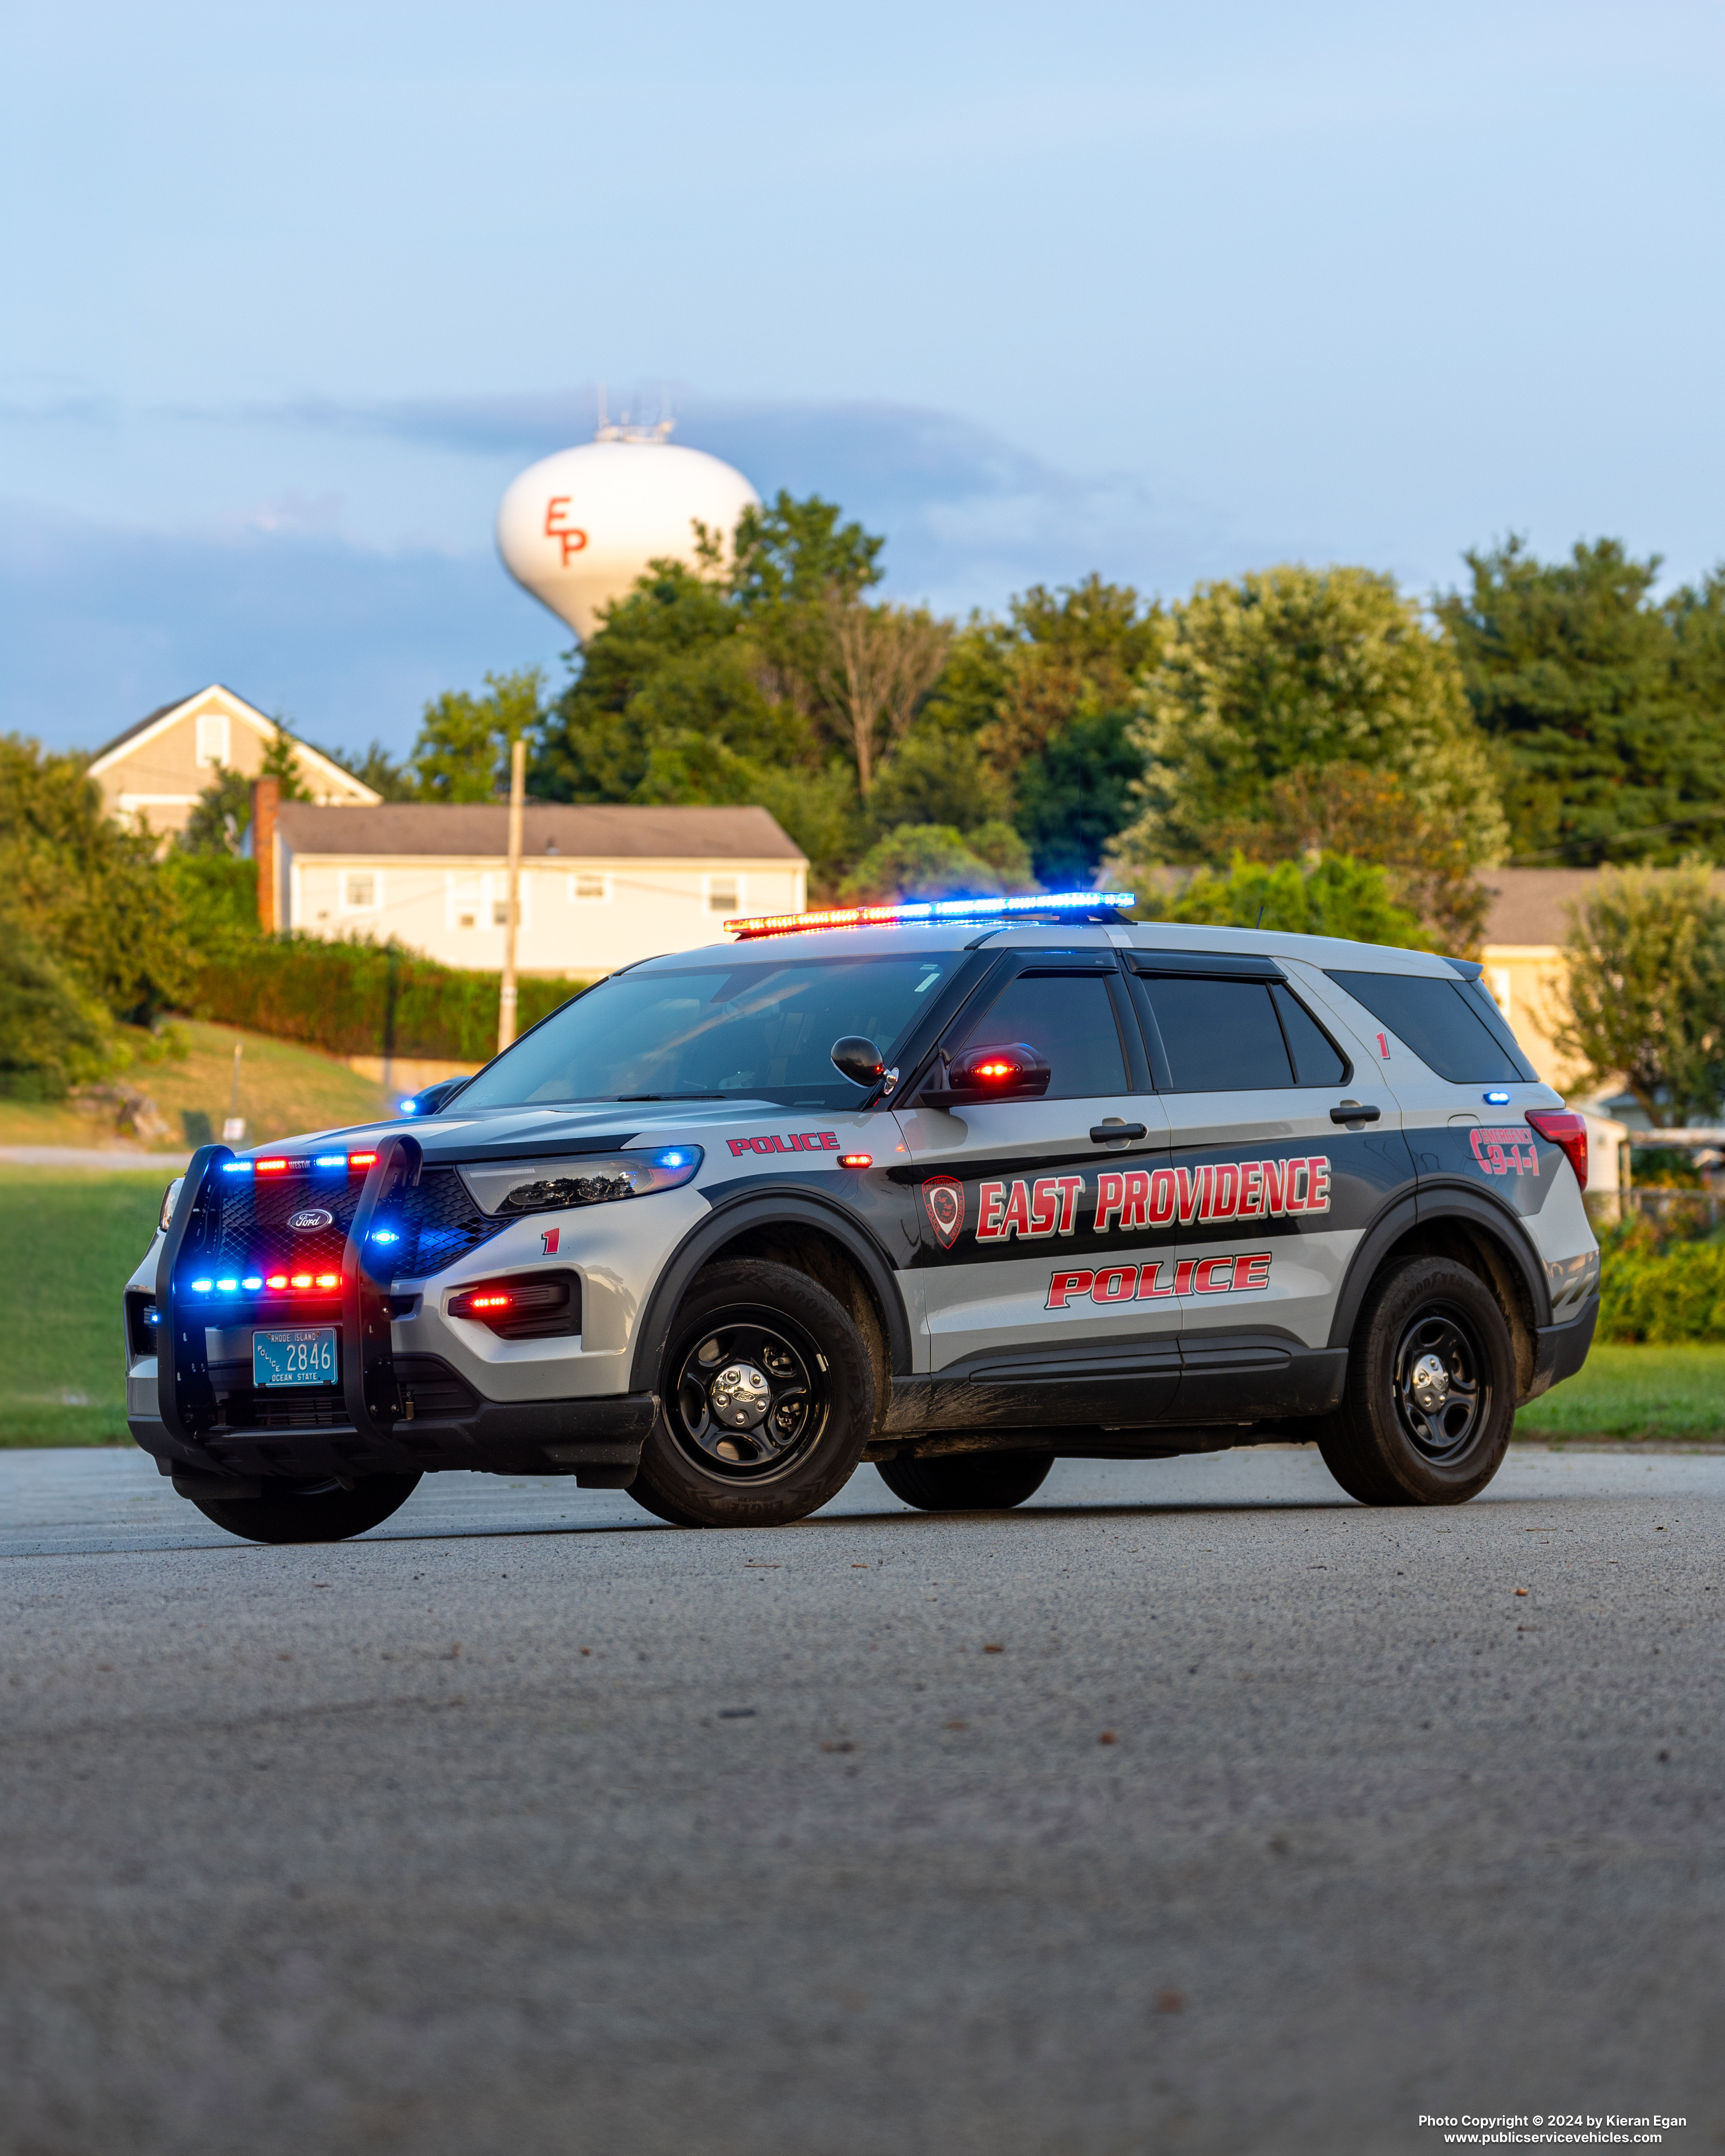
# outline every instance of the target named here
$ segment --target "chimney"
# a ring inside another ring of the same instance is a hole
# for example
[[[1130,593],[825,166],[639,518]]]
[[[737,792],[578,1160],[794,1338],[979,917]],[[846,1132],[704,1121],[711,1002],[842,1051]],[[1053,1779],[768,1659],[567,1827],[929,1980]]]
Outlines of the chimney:
[[[275,777],[261,777],[252,783],[251,849],[257,871],[257,901],[259,931],[271,934],[276,928],[276,866],[275,839],[280,799],[280,781]]]

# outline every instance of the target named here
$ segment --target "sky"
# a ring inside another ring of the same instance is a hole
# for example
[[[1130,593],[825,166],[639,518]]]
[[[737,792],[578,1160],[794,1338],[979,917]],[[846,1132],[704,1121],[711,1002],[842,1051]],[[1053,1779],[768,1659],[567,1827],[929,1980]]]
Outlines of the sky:
[[[1463,550],[1520,532],[1543,555],[1609,533],[1687,580],[1725,559],[1725,447],[1717,382],[1725,314],[1725,8],[1686,0],[1137,3],[879,0],[870,9],[522,0],[301,0],[291,9],[61,3],[6,13],[0,60],[0,729],[93,747],[157,706],[219,679],[316,742],[406,748],[429,696],[527,663],[562,681],[569,632],[507,579],[491,540],[497,498],[526,463],[591,434],[598,398],[675,411],[679,439],[737,463],[762,493],[819,491],[886,537],[887,592],[958,613],[1096,572],[1165,597],[1277,560],[1365,562],[1423,597],[1464,577]]]

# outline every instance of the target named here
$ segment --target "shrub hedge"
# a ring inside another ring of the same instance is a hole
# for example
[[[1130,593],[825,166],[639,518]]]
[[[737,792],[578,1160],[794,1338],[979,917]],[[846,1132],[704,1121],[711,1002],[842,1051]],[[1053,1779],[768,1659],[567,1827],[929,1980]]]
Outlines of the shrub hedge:
[[[1671,1239],[1649,1222],[1636,1220],[1602,1233],[1601,1312],[1596,1338],[1602,1342],[1664,1345],[1725,1340],[1725,1241]]]
[[[192,1000],[193,1015],[312,1045],[337,1055],[390,1055],[470,1062],[476,1068],[495,1053],[500,981],[497,973],[449,968],[393,946],[335,942],[290,933],[275,937],[226,938],[198,953]],[[522,1031],[578,992],[584,983],[535,977],[519,981],[518,1029]]]

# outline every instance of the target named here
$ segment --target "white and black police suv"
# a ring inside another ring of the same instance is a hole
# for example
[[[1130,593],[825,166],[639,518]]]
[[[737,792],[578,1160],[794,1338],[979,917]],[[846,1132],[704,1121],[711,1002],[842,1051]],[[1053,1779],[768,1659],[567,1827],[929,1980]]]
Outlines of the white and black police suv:
[[[181,1492],[227,1530],[264,1543],[341,1538],[381,1522],[430,1471],[472,1468],[625,1489],[668,1522],[762,1527],[810,1513],[869,1460],[901,1500],[928,1510],[1005,1508],[1029,1496],[1058,1457],[1151,1459],[1270,1440],[1312,1440],[1343,1488],[1368,1504],[1458,1503],[1483,1488],[1502,1460],[1516,1408],[1581,1367],[1596,1322],[1599,1251],[1584,1210],[1586,1127],[1534,1074],[1471,965],[1420,952],[1276,933],[1123,921],[1122,894],[871,908],[729,924],[738,940],[631,966],[568,1002],[428,1114],[243,1154],[203,1147],[165,1199],[158,1238],[125,1291],[130,1429]]]

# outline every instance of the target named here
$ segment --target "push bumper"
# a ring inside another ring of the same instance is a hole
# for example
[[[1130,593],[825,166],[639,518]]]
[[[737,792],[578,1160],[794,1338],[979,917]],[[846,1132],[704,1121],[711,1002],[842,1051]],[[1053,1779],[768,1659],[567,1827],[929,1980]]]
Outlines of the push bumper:
[[[1583,1366],[1593,1342],[1599,1311],[1599,1296],[1596,1292],[1589,1297],[1579,1315],[1562,1323],[1536,1330],[1534,1368],[1526,1400],[1537,1399],[1560,1382],[1575,1374]]]
[[[340,1303],[317,1310],[318,1322],[336,1326],[341,1389],[280,1406],[254,1394],[245,1375],[209,1363],[207,1335],[209,1306],[181,1294],[183,1276],[219,1233],[221,1207],[212,1180],[231,1155],[224,1147],[201,1147],[189,1165],[158,1261],[156,1299],[158,1312],[156,1398],[129,1399],[131,1435],[168,1476],[318,1479],[461,1468],[519,1474],[572,1474],[583,1486],[628,1487],[658,1407],[654,1394],[506,1402],[485,1400],[438,1356],[393,1352],[389,1281],[374,1276],[367,1264],[367,1235],[378,1206],[398,1182],[418,1180],[420,1148],[411,1137],[394,1137],[382,1143],[357,1204],[346,1246]],[[233,1305],[231,1317],[244,1323],[248,1310]]]

